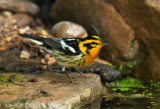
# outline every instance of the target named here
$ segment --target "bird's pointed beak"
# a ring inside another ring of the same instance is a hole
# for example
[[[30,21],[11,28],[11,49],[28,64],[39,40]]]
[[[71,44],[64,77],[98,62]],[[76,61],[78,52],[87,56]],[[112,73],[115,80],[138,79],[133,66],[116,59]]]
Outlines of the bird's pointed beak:
[[[102,44],[103,46],[108,44],[108,43],[103,41]]]

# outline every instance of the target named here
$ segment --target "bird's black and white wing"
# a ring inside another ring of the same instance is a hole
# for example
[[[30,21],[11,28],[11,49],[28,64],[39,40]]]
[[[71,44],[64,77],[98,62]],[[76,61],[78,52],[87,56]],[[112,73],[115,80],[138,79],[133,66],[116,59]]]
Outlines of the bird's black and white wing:
[[[80,54],[81,52],[79,49],[78,44],[78,40],[80,39],[76,38],[72,39],[74,38],[49,38],[35,37],[31,35],[27,34],[18,34],[21,36],[28,39],[38,45],[44,47],[49,50],[56,49],[62,52],[63,52],[68,55],[73,55]]]

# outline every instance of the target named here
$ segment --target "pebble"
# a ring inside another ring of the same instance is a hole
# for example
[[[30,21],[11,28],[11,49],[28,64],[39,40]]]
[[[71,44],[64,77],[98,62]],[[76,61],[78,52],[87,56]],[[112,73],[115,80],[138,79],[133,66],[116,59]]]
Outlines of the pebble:
[[[45,59],[41,59],[41,64],[44,64],[42,65],[46,64],[46,63]]]
[[[46,70],[47,69],[47,65],[43,65],[43,67],[42,68]]]
[[[4,11],[2,12],[3,16],[8,17],[6,18],[12,17],[12,13],[9,11]]]
[[[7,49],[4,47],[0,47],[0,51],[5,51]]]
[[[41,90],[40,93],[44,95],[47,95],[48,93],[48,92]]]
[[[38,82],[38,80],[34,78],[30,79],[29,78],[28,82]]]
[[[46,60],[52,56],[50,54],[46,54],[45,57]]]
[[[55,59],[53,58],[48,58],[48,60],[47,65],[52,66],[54,63],[55,65]]]
[[[20,28],[18,32],[18,33],[23,34],[30,30],[30,28],[31,27],[27,26],[23,28]]]
[[[88,36],[87,31],[84,29],[85,28],[80,25],[69,21],[62,21],[56,24],[52,27],[51,34],[56,37],[69,38],[78,37],[83,38],[87,36]]]
[[[20,58],[23,59],[29,59],[31,55],[29,55],[31,54],[26,51],[21,51]]]
[[[17,24],[16,26],[15,24],[12,28],[13,30],[17,30],[18,28]]]

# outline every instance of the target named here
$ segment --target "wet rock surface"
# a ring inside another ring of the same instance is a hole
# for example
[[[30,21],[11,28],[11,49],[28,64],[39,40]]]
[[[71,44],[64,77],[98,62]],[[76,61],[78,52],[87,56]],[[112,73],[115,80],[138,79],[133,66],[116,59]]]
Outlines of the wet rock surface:
[[[62,108],[65,109],[71,109],[73,106],[82,104],[86,104],[102,94],[103,86],[101,83],[100,78],[98,75],[92,74],[89,73],[82,76],[75,73],[69,73],[74,82],[75,83],[70,83],[65,75],[60,73],[46,72],[42,73],[44,74],[34,75],[32,74],[26,75],[11,73],[13,74],[5,74],[8,75],[17,75],[22,78],[21,79],[21,80],[11,83],[11,82],[5,85],[0,85],[0,95],[1,99],[0,102],[0,106],[3,108],[11,108],[11,107],[24,109],[22,108],[43,109],[47,109],[51,108],[58,109]],[[35,79],[39,81],[34,82],[28,81],[32,79]]]
[[[110,66],[108,65],[95,62],[95,63],[90,66],[83,68],[73,68],[73,71],[76,70],[74,71],[86,73],[89,72],[91,72],[97,74],[101,76],[102,81],[107,82],[109,82],[114,81],[121,78],[121,74],[120,71],[114,69]]]

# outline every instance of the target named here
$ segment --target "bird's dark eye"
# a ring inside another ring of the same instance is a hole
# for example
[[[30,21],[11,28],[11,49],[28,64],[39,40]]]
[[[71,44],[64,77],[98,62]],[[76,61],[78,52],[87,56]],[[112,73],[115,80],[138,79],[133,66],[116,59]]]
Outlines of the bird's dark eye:
[[[96,42],[92,42],[91,44],[98,44]]]
[[[93,48],[97,46],[97,43],[93,42],[92,41],[91,45]]]
[[[88,48],[89,49],[95,48],[97,45],[97,43],[93,42],[91,43],[87,43],[83,45],[83,46]]]

